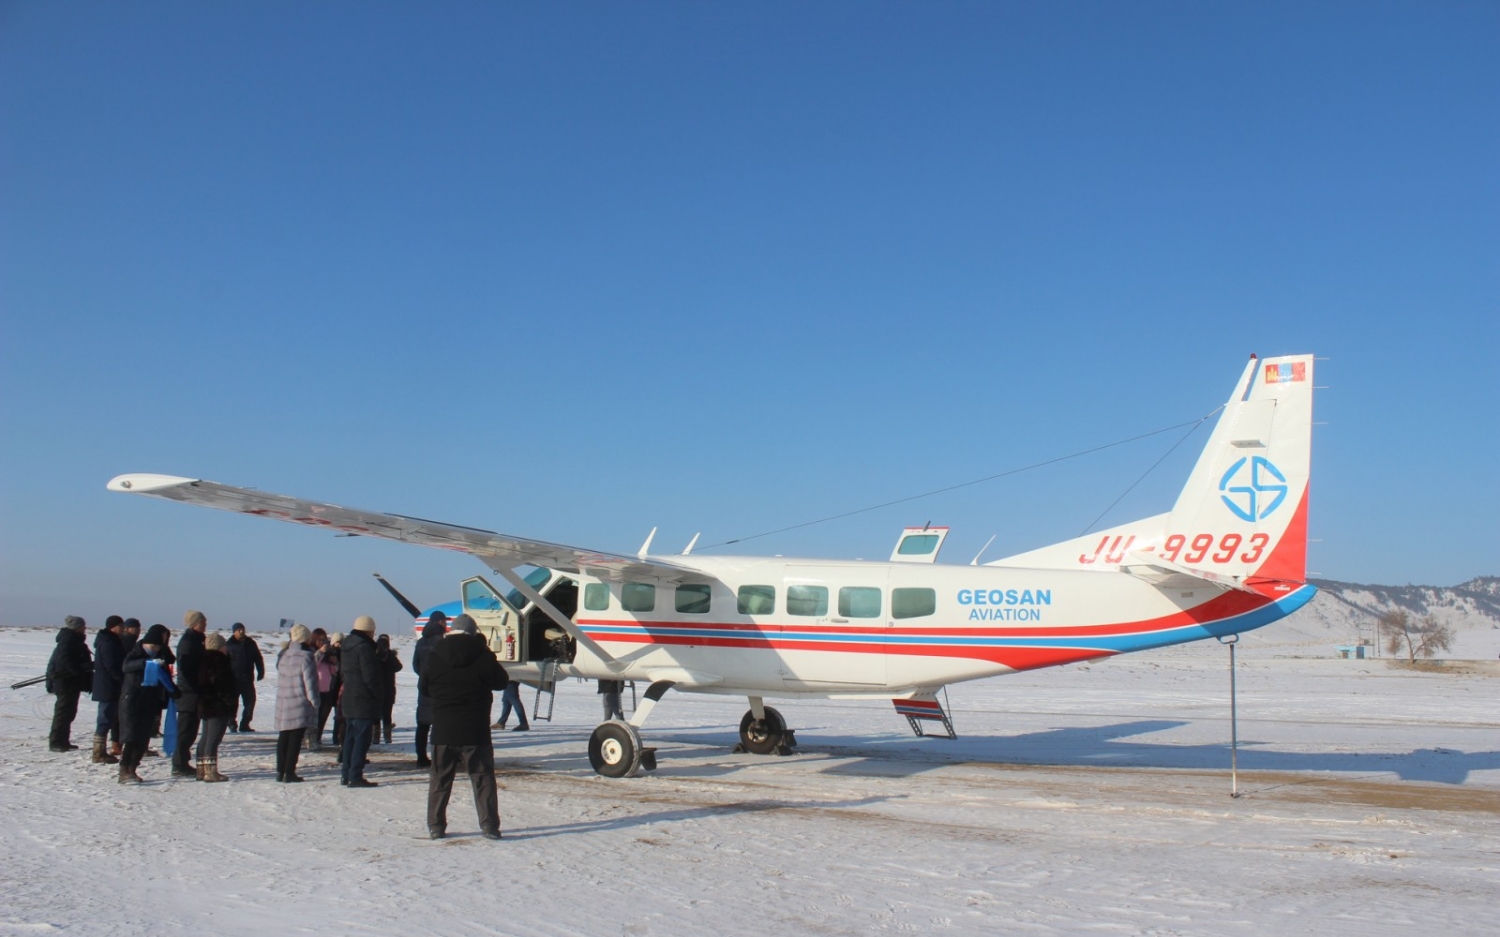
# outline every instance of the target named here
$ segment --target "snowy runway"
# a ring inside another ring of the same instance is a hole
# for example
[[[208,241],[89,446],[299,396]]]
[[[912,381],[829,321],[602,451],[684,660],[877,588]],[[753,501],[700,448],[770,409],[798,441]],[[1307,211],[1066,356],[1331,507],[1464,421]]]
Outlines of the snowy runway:
[[[730,754],[744,701],[667,696],[642,733],[659,750],[660,770],[625,782],[594,777],[583,753],[599,707],[591,684],[562,684],[553,723],[497,736],[504,842],[480,840],[467,791],[456,791],[447,841],[424,838],[425,775],[411,767],[410,725],[372,755],[377,790],[340,789],[331,753],[304,754],[305,785],[273,783],[273,732],[227,737],[221,763],[228,785],[169,780],[164,759],[146,759],[141,788],[118,787],[112,767],[88,765],[87,753],[48,754],[44,737],[51,699],[37,687],[0,694],[0,842],[0,934],[280,933],[540,935],[974,933],[1266,934],[1489,933],[1500,867],[1500,729],[1495,720],[1495,676],[1396,672],[1377,662],[1279,659],[1272,649],[1242,651],[1239,800],[1229,795],[1227,678],[1222,648],[1194,647],[963,685],[950,691],[960,740],[914,739],[887,703],[777,702],[798,734],[800,753],[783,759]],[[42,672],[52,632],[0,630],[0,676],[8,683]],[[74,741],[91,732],[93,705],[81,706]],[[412,685],[405,681],[397,721],[410,721]],[[260,704],[269,729],[271,681]]]

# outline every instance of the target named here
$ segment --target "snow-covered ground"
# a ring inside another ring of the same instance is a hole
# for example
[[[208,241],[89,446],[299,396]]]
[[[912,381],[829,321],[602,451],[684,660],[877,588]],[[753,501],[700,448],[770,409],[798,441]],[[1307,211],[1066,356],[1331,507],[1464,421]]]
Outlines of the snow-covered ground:
[[[89,765],[86,751],[51,755],[44,739],[52,700],[38,687],[0,691],[0,934],[288,934],[733,935],[917,933],[1330,934],[1492,934],[1500,882],[1500,673],[1394,671],[1383,662],[1289,657],[1247,636],[1239,667],[1240,799],[1230,798],[1227,651],[1201,645],[957,686],[949,692],[960,740],[914,739],[888,703],[778,702],[798,734],[800,754],[782,758],[730,754],[744,701],[668,695],[643,732],[661,754],[658,772],[619,782],[594,777],[583,751],[599,712],[592,684],[563,684],[552,722],[497,736],[504,841],[479,839],[467,790],[455,793],[447,841],[424,838],[425,774],[411,766],[412,674],[403,672],[396,745],[375,749],[370,791],[339,788],[332,753],[304,755],[305,785],[273,783],[274,732],[227,737],[220,766],[233,782],[215,785],[170,780],[164,759],[147,759],[142,787],[117,786],[113,767]],[[0,678],[7,685],[43,671],[55,631],[0,628]],[[269,730],[275,689],[262,683],[260,729]],[[83,704],[73,739],[86,744],[94,706]]]

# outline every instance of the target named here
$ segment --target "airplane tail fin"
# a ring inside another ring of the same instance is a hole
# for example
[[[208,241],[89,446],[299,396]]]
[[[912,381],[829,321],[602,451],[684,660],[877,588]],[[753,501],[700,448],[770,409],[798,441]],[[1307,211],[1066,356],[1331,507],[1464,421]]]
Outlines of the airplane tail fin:
[[[1306,579],[1306,542],[1313,378],[1313,356],[1299,355],[1249,361],[1171,512],[987,564],[999,566],[1121,570],[1165,586],[1180,582],[1205,581],[1229,590],[1284,592],[1287,583],[1300,584]]]
[[[1278,582],[1305,582],[1314,360],[1311,354],[1264,359],[1252,358],[1169,516],[1167,535],[1154,554],[1171,562],[1228,576],[1247,584]]]

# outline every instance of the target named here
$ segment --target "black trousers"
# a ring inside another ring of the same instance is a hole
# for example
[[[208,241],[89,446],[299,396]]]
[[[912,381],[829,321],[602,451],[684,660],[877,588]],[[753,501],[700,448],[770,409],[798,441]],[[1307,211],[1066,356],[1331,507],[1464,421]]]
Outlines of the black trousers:
[[[276,770],[278,778],[295,773],[306,728],[300,728],[280,731],[278,737],[276,759]]]
[[[433,762],[429,778],[428,813],[427,819],[429,830],[445,830],[447,825],[447,810],[457,769],[462,765],[471,782],[480,829],[486,831],[499,830],[498,797],[494,773],[494,755],[492,743],[488,739],[480,746],[456,746],[434,745]]]
[[[147,740],[141,739],[123,743],[120,764],[121,769],[133,770],[138,768],[147,749]]]
[[[54,712],[49,735],[49,745],[53,748],[65,748],[70,742],[71,726],[77,714],[78,703],[81,691],[77,689],[65,689],[58,686],[55,697]]]
[[[425,763],[429,761],[428,750],[428,741],[431,724],[418,721],[416,726],[415,739],[415,746],[418,762]]]
[[[176,716],[177,737],[175,750],[173,754],[173,765],[175,769],[186,771],[190,768],[189,757],[199,732],[200,718],[197,708],[197,697],[193,696],[189,704],[190,708],[185,710],[181,708],[184,700],[188,699],[186,694],[178,701],[179,707]]]
[[[251,680],[239,684],[239,723],[238,728],[242,731],[249,731],[255,710],[257,697],[255,681]]]

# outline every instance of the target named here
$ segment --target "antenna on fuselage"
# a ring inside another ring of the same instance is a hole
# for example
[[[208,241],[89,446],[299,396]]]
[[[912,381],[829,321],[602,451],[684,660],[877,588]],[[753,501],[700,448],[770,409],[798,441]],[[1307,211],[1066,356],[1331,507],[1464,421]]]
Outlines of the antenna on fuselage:
[[[968,565],[975,566],[979,565],[979,559],[993,542],[997,535],[992,535],[991,537],[971,561],[972,562]]]
[[[687,546],[682,552],[682,555],[690,555],[702,532],[697,532],[693,537]]]
[[[654,527],[648,535],[645,541],[638,552],[637,557],[644,559],[648,554],[649,548],[653,540],[658,528]]]

